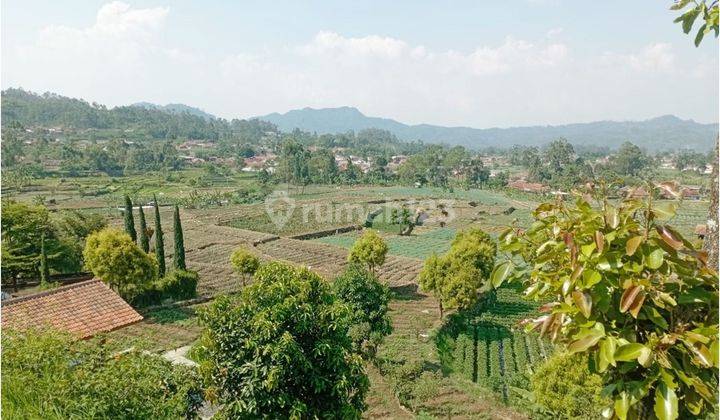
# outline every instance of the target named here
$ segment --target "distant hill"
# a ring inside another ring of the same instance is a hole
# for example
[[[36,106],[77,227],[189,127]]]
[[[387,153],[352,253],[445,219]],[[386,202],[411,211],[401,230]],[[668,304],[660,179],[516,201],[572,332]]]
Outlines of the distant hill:
[[[159,105],[148,102],[138,102],[131,105],[131,106],[140,107],[147,109],[158,110],[174,114],[179,114],[186,113],[204,118],[204,119],[208,120],[217,119],[214,115],[207,113],[199,108],[193,107],[183,104],[175,104]]]
[[[290,131],[296,128],[306,131],[322,133],[340,133],[352,130],[356,131],[369,128],[377,128],[390,131],[402,140],[421,140],[428,143],[443,143],[474,148],[493,146],[498,147],[507,147],[515,144],[524,145],[542,145],[562,136],[575,145],[617,147],[626,141],[630,141],[650,151],[686,148],[704,151],[711,149],[718,134],[718,124],[703,124],[669,115],[642,121],[603,121],[553,126],[540,126],[480,129],[465,127],[448,127],[424,124],[416,125],[407,125],[391,119],[372,117],[368,117],[355,108],[349,107],[336,108],[316,109],[308,108],[293,110],[283,114],[274,113],[256,118],[276,124],[281,131]]]

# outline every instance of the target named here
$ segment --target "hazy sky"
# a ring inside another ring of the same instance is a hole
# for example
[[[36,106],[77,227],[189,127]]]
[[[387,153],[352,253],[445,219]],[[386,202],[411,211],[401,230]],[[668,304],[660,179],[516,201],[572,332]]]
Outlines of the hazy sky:
[[[646,119],[669,113],[703,122],[718,121],[718,41],[710,36],[698,49],[673,21],[676,14],[668,10],[671,0],[593,1],[545,0],[488,1],[259,1],[86,1],[6,0],[2,2],[2,87],[21,87],[38,92],[50,91],[114,106],[141,101],[189,104],[226,118],[253,116],[305,107],[355,106],[367,115],[393,118],[403,122],[482,127],[581,122],[606,119]]]

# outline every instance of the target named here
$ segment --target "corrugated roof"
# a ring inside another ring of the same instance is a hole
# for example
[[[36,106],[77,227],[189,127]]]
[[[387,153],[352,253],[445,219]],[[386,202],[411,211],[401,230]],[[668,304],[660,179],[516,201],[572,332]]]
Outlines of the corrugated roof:
[[[8,300],[2,302],[2,328],[21,329],[50,327],[60,330],[69,332],[81,338],[87,338],[102,332],[111,331],[140,321],[144,318],[139,314],[117,294],[98,278],[22,297]]]

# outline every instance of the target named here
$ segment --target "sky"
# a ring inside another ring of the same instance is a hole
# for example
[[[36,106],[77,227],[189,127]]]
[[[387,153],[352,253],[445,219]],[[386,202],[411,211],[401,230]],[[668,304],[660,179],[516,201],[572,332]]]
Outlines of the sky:
[[[718,40],[709,36],[698,49],[673,21],[677,13],[668,10],[671,0],[595,1],[544,0],[489,1],[361,0],[311,1],[200,1],[182,0],[102,1],[4,0],[1,9],[1,88],[18,87],[40,93],[48,91],[114,107],[144,101],[161,104],[184,103],[224,118],[245,118],[306,107],[318,108],[352,106],[369,116],[389,117],[408,124],[424,123],[478,128],[560,124],[604,120],[641,120],[669,114],[702,122],[718,122]]]

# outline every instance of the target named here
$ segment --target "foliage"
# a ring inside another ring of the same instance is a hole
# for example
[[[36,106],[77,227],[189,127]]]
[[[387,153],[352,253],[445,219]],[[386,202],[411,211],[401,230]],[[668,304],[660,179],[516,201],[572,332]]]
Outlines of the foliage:
[[[131,238],[133,242],[136,242],[137,238],[133,215],[133,207],[132,202],[129,196],[125,195],[124,223],[125,227],[125,231]]]
[[[199,277],[197,272],[179,269],[175,269],[158,281],[157,288],[164,298],[169,298],[177,301],[191,299],[195,297],[197,293],[196,290]]]
[[[231,253],[230,261],[234,271],[238,274],[242,276],[244,286],[246,282],[246,277],[254,275],[260,265],[258,257],[243,247],[239,247]]]
[[[94,233],[87,238],[86,246],[83,254],[87,268],[123,296],[129,296],[139,288],[143,288],[157,278],[157,266],[152,257],[144,253],[125,232],[112,228],[107,228]]]
[[[392,332],[392,327],[387,313],[390,296],[390,291],[387,286],[379,282],[377,278],[360,266],[352,264],[343,273],[333,281],[333,290],[339,299],[349,305],[352,311],[352,325],[349,330],[349,334],[354,343],[356,350],[365,350],[370,357],[374,356],[377,346],[382,342],[383,338]]]
[[[139,236],[140,247],[145,253],[149,253],[149,233],[144,213],[143,205],[138,206],[139,216],[140,231]]]
[[[155,254],[157,263],[158,271],[158,276],[163,277],[166,271],[164,241],[159,208],[157,197],[153,194],[153,202],[155,217]]]
[[[9,418],[32,418],[55,419],[78,418],[146,418],[173,419],[191,417],[199,407],[203,399],[199,379],[191,369],[173,365],[159,356],[133,351],[115,354],[99,340],[76,341],[65,335],[49,331],[25,331],[21,333],[4,329],[2,337],[2,398],[3,416]]]
[[[180,216],[179,207],[175,204],[173,222],[174,220],[174,240],[173,261],[175,270],[186,270],[185,255],[184,240]]]
[[[570,353],[586,353],[591,357],[594,371],[601,373],[615,402],[611,410],[618,418],[636,417],[641,404],[662,419],[685,418],[711,409],[717,389],[718,307],[718,273],[705,265],[707,254],[696,249],[666,222],[675,215],[676,202],[627,200],[612,204],[605,197],[593,206],[586,196],[579,196],[573,207],[562,202],[541,204],[534,213],[535,221],[527,232],[512,227],[499,236],[502,249],[513,257],[497,265],[492,276],[493,285],[498,286],[508,279],[525,283],[527,297],[553,301],[544,308],[550,313],[531,322],[529,327],[539,329],[542,335],[567,342]]]
[[[304,268],[296,268],[280,263],[270,263],[257,270],[253,284],[243,289],[239,297],[221,297],[198,315],[207,328],[204,334],[206,360],[203,364],[203,369],[216,388],[224,417],[241,418],[266,416],[284,418],[359,418],[365,406],[364,399],[369,385],[360,357],[354,353],[348,333],[352,320],[350,308],[335,298],[329,285],[316,274]]]
[[[380,266],[384,263],[388,249],[387,245],[383,239],[378,235],[376,231],[370,229],[365,231],[361,237],[355,242],[348,255],[348,261],[352,263],[358,263],[367,266],[370,271],[374,273],[375,268]]]
[[[79,271],[81,264],[81,256],[82,248],[78,249],[78,244],[82,243],[86,232],[97,227],[92,223],[78,222],[76,230],[67,228],[65,215],[52,217],[46,208],[40,205],[33,205],[7,200],[2,203],[1,221],[2,227],[2,259],[1,263],[3,282],[8,282],[18,278],[37,278],[40,274],[41,249],[44,244],[48,270],[52,270],[63,273]],[[88,229],[81,232],[80,227]]]
[[[589,372],[587,356],[559,352],[538,367],[531,379],[532,390],[535,401],[555,418],[572,419],[598,419],[602,418],[600,413],[609,402],[601,397],[602,385],[602,376]]]
[[[683,32],[687,35],[691,31],[695,21],[701,16],[704,21],[703,25],[698,30],[694,42],[696,47],[700,45],[705,35],[713,31],[717,39],[719,31],[719,23],[718,0],[711,0],[709,3],[705,0],[677,0],[670,9],[676,11],[685,9],[682,15],[675,19],[674,23],[681,23]],[[686,9],[689,5],[690,9]]]
[[[445,308],[465,309],[471,307],[478,299],[480,289],[488,278],[494,264],[497,250],[497,246],[491,237],[479,229],[472,229],[457,233],[448,252],[442,256],[433,255],[426,260],[419,277],[419,283],[422,290],[433,292],[438,302],[441,319]]]

